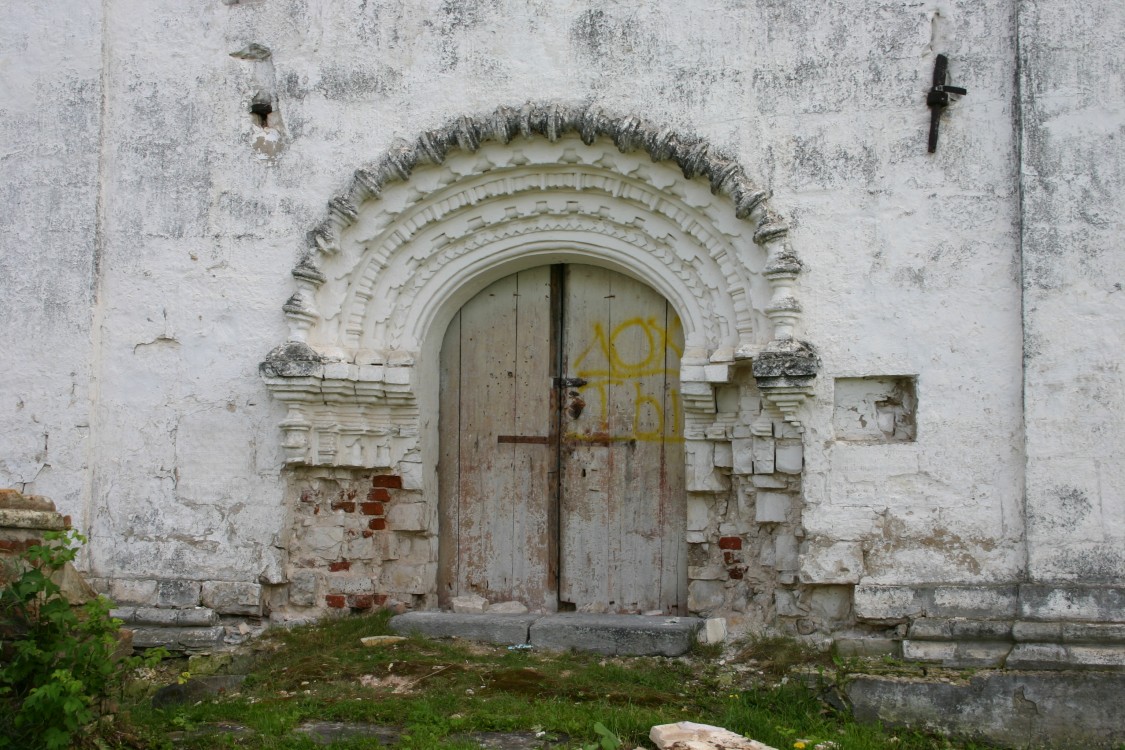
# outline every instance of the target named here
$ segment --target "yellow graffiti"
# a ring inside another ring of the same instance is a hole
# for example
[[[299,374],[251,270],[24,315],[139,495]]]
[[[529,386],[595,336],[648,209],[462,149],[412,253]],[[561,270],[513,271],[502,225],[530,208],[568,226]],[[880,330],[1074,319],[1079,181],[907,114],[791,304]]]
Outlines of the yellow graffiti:
[[[599,429],[590,434],[567,434],[568,439],[590,442],[682,442],[675,429],[680,422],[680,395],[678,389],[667,388],[667,408],[664,403],[663,394],[654,395],[646,390],[645,385],[659,384],[662,390],[669,375],[676,376],[676,371],[669,369],[667,360],[671,351],[677,364],[682,354],[682,348],[655,319],[638,317],[624,321],[608,332],[600,322],[594,323],[590,344],[574,359],[573,374],[587,381],[580,389],[586,395],[594,391],[600,410],[596,416]],[[631,434],[609,436],[609,401],[612,388],[630,386],[636,389],[632,406],[633,425]]]

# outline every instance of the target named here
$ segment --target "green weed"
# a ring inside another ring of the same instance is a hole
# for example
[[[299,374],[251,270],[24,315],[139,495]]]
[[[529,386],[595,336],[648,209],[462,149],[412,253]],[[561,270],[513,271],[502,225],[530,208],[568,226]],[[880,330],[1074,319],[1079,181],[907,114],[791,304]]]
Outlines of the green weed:
[[[396,750],[477,750],[467,736],[477,732],[521,732],[568,738],[568,750],[616,750],[647,746],[651,726],[685,720],[722,726],[786,750],[802,742],[811,750],[818,744],[838,750],[935,750],[948,747],[975,748],[970,744],[953,745],[940,738],[854,723],[847,714],[830,708],[796,678],[788,680],[780,665],[809,672],[808,656],[824,669],[828,681],[835,665],[822,656],[784,640],[756,643],[753,669],[737,668],[692,654],[682,658],[609,658],[592,654],[520,651],[459,641],[430,641],[418,638],[376,648],[363,648],[360,637],[387,633],[387,614],[341,619],[313,627],[274,632],[254,643],[257,653],[252,661],[236,655],[231,664],[248,664],[250,672],[239,693],[173,709],[152,709],[138,692],[128,706],[134,734],[146,742],[122,747],[161,747],[171,732],[181,732],[175,747],[187,750],[221,747],[285,749],[314,747],[308,737],[293,731],[309,720],[354,722],[394,728],[398,733]],[[374,747],[374,740],[352,739],[333,744],[335,748]],[[756,673],[768,655],[770,671],[780,676],[768,685]],[[234,724],[243,728],[237,735],[222,728]],[[169,672],[168,680],[174,680],[178,667]]]
[[[116,658],[120,621],[110,617],[111,602],[100,595],[79,608],[71,606],[53,577],[74,559],[85,538],[71,530],[44,533],[44,542],[26,549],[4,577],[11,579],[0,592],[0,748],[69,748],[75,736],[106,711],[111,695],[121,687],[125,675],[142,664],[153,663],[166,654],[162,650],[150,652],[146,657]]]

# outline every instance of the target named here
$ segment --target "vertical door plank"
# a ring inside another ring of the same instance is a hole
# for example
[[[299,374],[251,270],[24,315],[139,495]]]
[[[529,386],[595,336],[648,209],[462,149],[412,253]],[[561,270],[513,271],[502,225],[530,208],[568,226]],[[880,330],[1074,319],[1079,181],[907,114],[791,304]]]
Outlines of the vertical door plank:
[[[661,609],[657,588],[664,574],[660,541],[663,531],[660,452],[661,445],[662,397],[664,369],[663,301],[648,288],[627,277],[615,276],[612,284],[610,343],[613,389],[611,402],[614,415],[612,453],[614,458],[611,490],[612,506],[617,517],[614,589],[609,592],[620,611],[640,612]],[[653,401],[654,390],[660,400]],[[655,318],[659,312],[659,326]]]
[[[551,485],[557,458],[554,446],[545,442],[518,442],[511,445],[513,455],[512,540],[512,597],[537,610],[554,610],[557,602],[556,588],[550,576],[554,546],[547,543],[550,526],[549,506],[555,500]],[[552,375],[551,271],[548,266],[520,272],[517,279],[517,325],[515,333],[515,392],[514,435],[535,440],[548,437],[550,427]]]
[[[438,475],[439,497],[439,539],[438,598],[440,607],[449,607],[451,598],[457,595],[458,561],[457,549],[459,532],[460,410],[460,311],[447,327],[441,350],[439,380],[439,452]]]
[[[668,344],[665,349],[665,375],[663,386],[664,423],[661,466],[665,525],[669,531],[662,536],[662,555],[665,571],[661,583],[661,601],[669,614],[687,615],[687,582],[686,503],[682,400],[680,394],[679,372],[684,346],[684,336],[681,322],[671,305],[665,302],[665,326]]]
[[[468,302],[461,310],[461,340],[460,483],[459,502],[460,530],[458,541],[459,595],[474,593],[487,598],[502,598],[511,586],[512,556],[511,522],[514,488],[512,445],[499,443],[498,436],[513,434],[515,423],[515,337],[518,324],[517,307],[517,278],[513,276],[496,282]]]
[[[562,445],[560,451],[559,546],[560,564],[559,605],[587,611],[609,610],[608,582],[613,575],[609,553],[612,534],[610,508],[611,451],[608,446],[611,427],[611,396],[610,367],[606,327],[609,317],[611,288],[607,271],[587,266],[568,266],[565,273],[563,315],[563,376],[588,380],[588,384],[562,393]],[[576,392],[585,405],[577,416],[569,409]]]

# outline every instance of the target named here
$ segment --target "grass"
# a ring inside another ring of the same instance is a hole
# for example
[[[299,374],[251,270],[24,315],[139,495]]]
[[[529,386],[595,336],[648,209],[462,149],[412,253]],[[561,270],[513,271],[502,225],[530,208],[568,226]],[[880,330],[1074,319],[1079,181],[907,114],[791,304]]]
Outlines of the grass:
[[[607,658],[589,654],[516,651],[458,641],[429,641],[418,638],[374,648],[362,647],[359,637],[388,633],[386,614],[346,618],[321,625],[271,633],[254,643],[254,653],[211,664],[249,675],[238,692],[166,709],[151,708],[151,692],[188,668],[183,662],[167,664],[160,673],[134,683],[125,697],[113,729],[101,733],[102,748],[324,748],[294,730],[307,721],[362,722],[399,728],[398,750],[467,750],[479,747],[462,736],[471,732],[537,731],[568,738],[563,747],[576,748],[598,741],[593,725],[600,722],[621,739],[623,748],[651,747],[646,736],[653,725],[686,720],[718,725],[784,750],[803,740],[811,750],[818,742],[831,741],[838,750],[921,750],[983,747],[914,732],[892,731],[873,725],[861,725],[822,702],[798,680],[786,677],[790,669],[807,668],[816,657],[785,640],[745,643],[725,665],[706,651],[681,658]],[[352,739],[335,743],[332,748],[380,747],[374,739]],[[190,666],[195,676],[209,669],[207,662],[197,661]],[[220,731],[223,725],[240,727],[237,733]]]

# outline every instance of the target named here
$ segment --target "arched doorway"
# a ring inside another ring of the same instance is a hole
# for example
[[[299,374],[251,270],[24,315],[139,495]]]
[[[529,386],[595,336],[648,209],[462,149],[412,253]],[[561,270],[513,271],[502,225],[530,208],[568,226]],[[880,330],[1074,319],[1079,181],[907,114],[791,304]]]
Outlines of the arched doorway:
[[[456,546],[439,538],[452,525],[439,486],[439,469],[448,465],[439,433],[441,346],[450,321],[482,290],[506,276],[548,264],[588,264],[638,280],[674,305],[683,329],[683,350],[676,369],[683,408],[683,444],[662,442],[664,468],[681,467],[687,522],[665,519],[662,530],[683,522],[682,533],[637,532],[634,538],[666,540],[689,554],[687,610],[698,613],[738,610],[752,597],[761,612],[771,611],[773,586],[796,587],[799,514],[801,483],[775,467],[774,449],[783,444],[790,459],[786,470],[801,472],[799,411],[813,388],[816,352],[796,338],[802,309],[794,293],[802,267],[769,200],[732,158],[702,140],[636,118],[550,103],[457,118],[410,141],[396,142],[329,202],[325,220],[308,234],[309,248],[292,271],[297,287],[282,306],[291,330],[260,366],[268,389],[288,410],[279,425],[291,505],[309,512],[293,515],[289,573],[314,582],[298,593],[307,606],[330,606],[382,596],[425,609],[451,597]],[[592,555],[565,575],[568,527],[557,489],[546,533],[523,546],[547,548],[547,583],[539,584],[536,609],[565,608],[645,609],[639,596],[616,591],[570,592],[564,583],[613,580],[612,554]],[[612,532],[612,519],[591,514],[619,508],[589,488],[585,539]],[[540,423],[491,435],[497,446],[544,449],[542,444],[499,441],[499,435],[552,439]],[[581,449],[613,457],[627,446],[590,444]],[[343,491],[339,509],[312,501]],[[369,498],[354,510],[349,514],[352,492]],[[638,559],[613,539],[619,559]],[[644,332],[636,326],[618,333],[621,341]],[[565,475],[556,462],[554,486],[560,487]],[[771,513],[758,513],[758,499],[767,500]],[[641,421],[653,403],[641,397]]]
[[[517,600],[534,610],[684,613],[686,602],[686,566],[683,423],[678,371],[684,345],[679,317],[663,297],[637,280],[599,266],[562,264],[532,268],[496,281],[466,303],[450,323],[441,348],[439,496],[440,524],[439,599],[447,604],[454,595],[478,594],[493,602]]]

